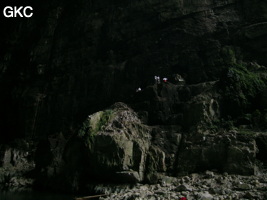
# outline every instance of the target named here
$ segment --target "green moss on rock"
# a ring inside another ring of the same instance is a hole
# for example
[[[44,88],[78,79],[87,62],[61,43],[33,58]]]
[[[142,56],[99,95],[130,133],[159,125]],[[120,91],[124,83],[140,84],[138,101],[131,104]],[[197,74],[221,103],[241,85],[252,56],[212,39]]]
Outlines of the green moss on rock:
[[[103,130],[104,128],[108,123],[112,117],[114,113],[114,111],[112,110],[103,110],[105,111],[101,111],[89,116],[88,117],[83,123],[83,124],[78,133],[78,136],[86,140],[87,141],[87,145],[89,145],[91,144],[96,133]]]
[[[259,73],[250,71],[247,68],[245,64],[234,64],[230,66],[224,74],[220,81],[220,84],[222,88],[222,94],[226,102],[230,106],[229,110],[235,112],[236,114],[240,114],[248,108],[256,97],[256,95],[266,87],[266,85]]]

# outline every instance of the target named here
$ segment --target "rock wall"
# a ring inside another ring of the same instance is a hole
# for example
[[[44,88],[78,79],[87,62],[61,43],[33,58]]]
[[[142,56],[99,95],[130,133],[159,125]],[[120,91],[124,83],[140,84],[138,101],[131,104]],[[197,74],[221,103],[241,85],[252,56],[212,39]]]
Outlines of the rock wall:
[[[154,1],[103,1],[98,2],[68,1],[49,1],[45,4],[38,1],[34,2],[35,10],[34,17],[28,20],[9,21],[3,20],[3,26],[7,31],[1,38],[1,46],[3,45],[0,58],[1,74],[0,73],[1,86],[0,90],[3,97],[0,103],[2,112],[0,129],[4,132],[9,131],[10,139],[17,137],[44,137],[48,134],[54,134],[62,131],[66,134],[71,134],[88,113],[93,113],[117,101],[126,101],[136,88],[150,85],[153,80],[154,75],[170,76],[174,73],[180,73],[188,83],[197,83],[205,81],[218,79],[221,69],[227,64],[226,60],[229,56],[224,50],[225,46],[235,45],[245,52],[250,60],[253,56],[262,64],[267,64],[260,56],[264,54],[265,44],[260,41],[258,54],[249,47],[264,36],[264,24],[256,24],[265,19],[264,10],[265,3],[262,3],[262,11],[259,17],[257,8],[244,12],[254,4],[247,1]],[[245,37],[236,37],[239,33]],[[252,15],[254,20],[249,20]]]
[[[259,171],[256,162],[256,157],[258,150],[255,139],[251,136],[247,136],[241,133],[233,132],[229,133],[218,133],[218,135],[203,135],[198,137],[194,136],[185,140],[184,146],[179,155],[178,168],[177,172],[182,174],[184,173],[202,171],[209,169],[210,170],[216,170],[221,172],[227,172],[232,174],[255,175],[259,173]],[[195,159],[186,159],[189,157]]]

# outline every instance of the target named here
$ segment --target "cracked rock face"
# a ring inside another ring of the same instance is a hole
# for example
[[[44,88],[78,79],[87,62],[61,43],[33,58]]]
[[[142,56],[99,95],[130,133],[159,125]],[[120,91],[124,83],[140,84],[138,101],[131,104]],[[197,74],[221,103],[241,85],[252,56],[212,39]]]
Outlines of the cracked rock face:
[[[255,166],[256,154],[258,151],[256,144],[255,138],[251,137],[246,138],[242,134],[233,132],[231,133],[220,133],[213,135],[208,135],[200,137],[195,136],[189,137],[185,140],[184,147],[180,151],[178,167],[180,173],[189,171],[194,172],[203,170],[208,169],[216,169],[222,172],[227,172],[232,174],[236,174],[253,175],[259,173],[256,164]],[[195,159],[185,159],[189,157]]]

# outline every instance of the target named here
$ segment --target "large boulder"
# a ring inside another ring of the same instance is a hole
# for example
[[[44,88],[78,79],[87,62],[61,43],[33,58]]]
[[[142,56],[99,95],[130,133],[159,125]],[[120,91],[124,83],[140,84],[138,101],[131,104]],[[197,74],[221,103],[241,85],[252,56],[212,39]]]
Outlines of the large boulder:
[[[82,170],[92,178],[96,180],[109,180],[121,182],[139,182],[144,179],[145,165],[147,154],[149,150],[151,137],[149,127],[143,125],[137,116],[137,114],[123,103],[116,103],[115,105],[108,109],[91,115],[87,118],[75,139],[70,141],[66,148],[65,153],[66,162],[72,165],[75,154],[79,152],[72,150],[78,147],[83,148],[83,152],[84,156],[74,162],[85,161],[82,159],[87,159],[87,168]]]

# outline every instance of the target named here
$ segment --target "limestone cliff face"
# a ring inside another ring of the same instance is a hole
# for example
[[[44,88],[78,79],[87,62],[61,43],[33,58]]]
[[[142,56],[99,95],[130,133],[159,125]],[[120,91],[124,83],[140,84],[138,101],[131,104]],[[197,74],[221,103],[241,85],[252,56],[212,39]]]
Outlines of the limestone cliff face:
[[[0,62],[1,70],[0,78],[1,82],[1,116],[1,132],[9,132],[10,138],[43,136],[60,132],[72,132],[87,114],[98,110],[118,100],[126,101],[138,86],[144,87],[153,82],[154,75],[169,76],[174,73],[181,73],[188,83],[197,83],[217,79],[220,72],[229,56],[224,50],[225,45],[235,45],[239,52],[245,52],[246,58],[255,60],[266,65],[264,35],[266,15],[264,2],[238,1],[205,1],[199,0],[189,1],[175,0],[161,1],[152,0],[134,1],[103,1],[62,1],[34,2],[35,12],[33,18],[9,21],[5,19],[2,23],[7,32],[2,33]]]

